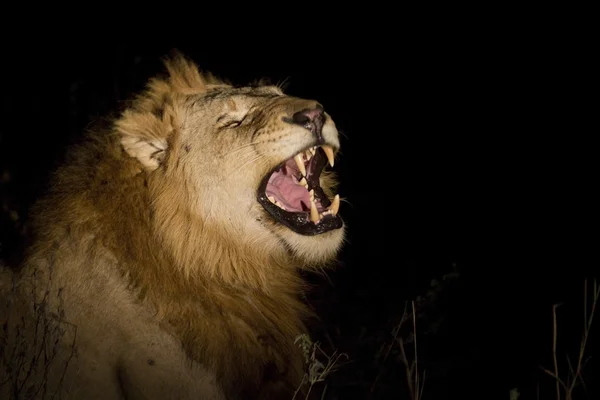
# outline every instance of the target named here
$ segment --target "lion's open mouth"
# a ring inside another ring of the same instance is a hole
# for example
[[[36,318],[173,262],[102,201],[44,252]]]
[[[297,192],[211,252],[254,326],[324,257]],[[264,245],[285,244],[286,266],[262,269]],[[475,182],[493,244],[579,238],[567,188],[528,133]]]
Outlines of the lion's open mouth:
[[[314,235],[341,228],[343,224],[338,214],[340,202],[338,194],[331,201],[320,186],[320,175],[327,162],[333,165],[333,151],[331,147],[324,145],[319,147],[314,146],[301,152],[287,160],[264,178],[258,190],[258,201],[277,221],[287,226],[295,232],[305,235]]]

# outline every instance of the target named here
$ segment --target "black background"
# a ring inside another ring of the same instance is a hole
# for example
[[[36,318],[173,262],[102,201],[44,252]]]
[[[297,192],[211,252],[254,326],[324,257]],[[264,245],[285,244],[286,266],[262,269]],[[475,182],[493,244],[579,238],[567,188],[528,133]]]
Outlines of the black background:
[[[554,382],[540,371],[539,364],[551,367],[552,304],[563,302],[558,314],[566,351],[576,351],[583,321],[582,301],[583,279],[597,276],[597,147],[593,145],[598,126],[589,122],[596,93],[592,89],[593,52],[586,46],[587,26],[557,12],[551,19],[539,10],[523,15],[520,10],[501,15],[489,10],[447,10],[384,17],[385,10],[353,18],[302,11],[289,20],[288,14],[251,20],[246,29],[231,29],[237,24],[206,26],[207,16],[198,17],[197,25],[146,23],[130,31],[128,24],[110,19],[89,25],[83,18],[33,29],[29,26],[6,30],[2,47],[2,124],[0,130],[0,167],[5,174],[0,187],[3,206],[0,257],[12,265],[19,261],[29,206],[43,191],[50,172],[60,163],[67,148],[92,121],[115,111],[153,75],[162,71],[160,59],[176,47],[204,69],[242,84],[266,76],[276,83],[286,79],[288,94],[319,99],[342,132],[342,153],[335,163],[341,179],[340,194],[347,199],[340,211],[348,226],[348,241],[340,257],[340,267],[325,280],[316,279],[311,301],[322,320],[313,330],[325,345],[350,354],[351,361],[331,377],[328,393],[339,398],[405,398],[404,373],[395,353],[383,364],[376,353],[393,339],[390,333],[401,317],[405,301],[427,294],[432,280],[458,270],[458,278],[445,282],[443,293],[422,315],[424,327],[442,317],[441,327],[422,337],[422,366],[426,369],[425,398],[484,396],[479,398],[508,398],[508,390],[517,386],[525,395],[534,395],[537,385],[550,396]],[[178,15],[165,11],[165,19],[177,21]],[[12,220],[7,210],[16,210],[20,220]],[[377,389],[370,392],[378,373]],[[591,375],[593,359],[586,368]]]

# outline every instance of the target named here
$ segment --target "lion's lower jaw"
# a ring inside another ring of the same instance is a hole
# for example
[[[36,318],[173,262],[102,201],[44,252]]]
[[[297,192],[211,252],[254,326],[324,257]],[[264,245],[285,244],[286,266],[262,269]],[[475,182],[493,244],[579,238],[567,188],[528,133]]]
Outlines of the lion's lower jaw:
[[[199,275],[209,278],[217,278],[229,284],[247,286],[257,288],[271,281],[263,279],[282,266],[307,269],[317,269],[334,260],[343,244],[346,227],[311,236],[301,235],[282,225],[263,225],[252,218],[250,223],[231,211],[232,218],[228,219],[232,224],[215,224],[199,218],[193,226],[189,224],[189,216],[171,212],[177,207],[163,207],[164,213],[169,217],[162,219],[170,222],[168,226],[159,226],[157,238],[158,242],[164,244],[178,268],[186,276]],[[190,225],[197,228],[189,229]]]
[[[305,236],[297,234],[291,232],[282,236],[284,240],[288,243],[295,257],[308,269],[321,266],[330,263],[335,259],[343,244],[345,236],[345,227],[314,236]]]

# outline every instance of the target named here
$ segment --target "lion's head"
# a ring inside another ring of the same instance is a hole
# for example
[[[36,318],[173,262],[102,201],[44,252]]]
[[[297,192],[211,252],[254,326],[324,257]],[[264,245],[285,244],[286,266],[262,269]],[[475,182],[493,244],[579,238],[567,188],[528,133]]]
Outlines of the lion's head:
[[[319,102],[285,95],[279,87],[264,85],[234,87],[198,70],[196,66],[181,56],[166,61],[169,77],[152,80],[148,88],[116,122],[121,143],[128,154],[139,161],[153,195],[153,217],[163,240],[171,245],[176,256],[185,264],[193,264],[197,259],[222,261],[238,248],[253,248],[257,263],[263,257],[290,257],[305,265],[331,260],[343,242],[344,224],[339,214],[340,198],[334,191],[335,179],[329,170],[340,147],[337,129],[331,117]],[[201,241],[207,230],[229,244],[229,248],[214,248],[216,244]],[[186,247],[172,242],[185,242],[191,244]]]

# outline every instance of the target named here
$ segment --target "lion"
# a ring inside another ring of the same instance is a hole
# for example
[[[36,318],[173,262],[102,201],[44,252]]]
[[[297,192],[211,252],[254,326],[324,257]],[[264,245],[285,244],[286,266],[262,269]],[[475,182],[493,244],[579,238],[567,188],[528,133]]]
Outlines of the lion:
[[[164,59],[165,73],[154,78],[105,129],[91,131],[69,153],[68,160],[55,172],[47,194],[33,207],[32,222],[36,234],[22,267],[11,276],[5,271],[2,285],[6,301],[1,316],[3,325],[0,376],[2,398],[49,397],[84,399],[267,399],[292,398],[302,386],[306,360],[295,338],[307,332],[306,320],[311,314],[301,298],[306,286],[301,273],[333,266],[344,241],[345,224],[339,215],[340,197],[334,192],[338,181],[332,170],[341,145],[334,121],[319,102],[286,95],[280,87],[261,83],[238,87],[201,70],[187,57],[177,53]]]

